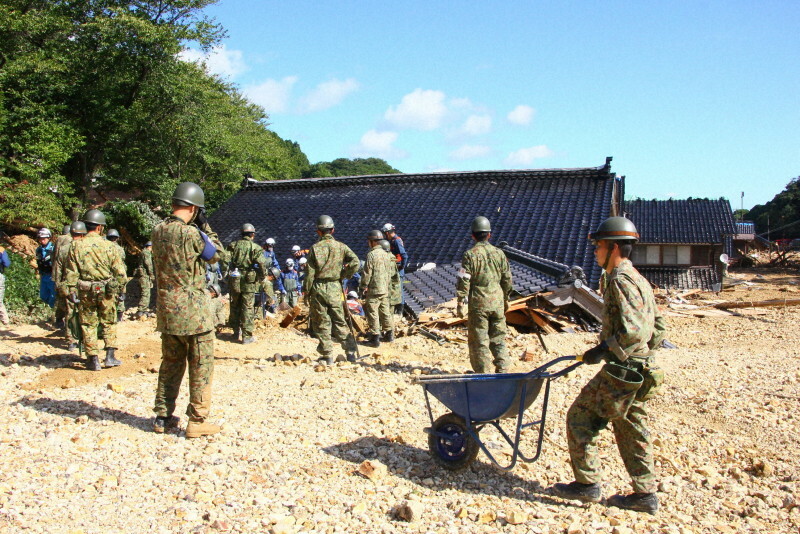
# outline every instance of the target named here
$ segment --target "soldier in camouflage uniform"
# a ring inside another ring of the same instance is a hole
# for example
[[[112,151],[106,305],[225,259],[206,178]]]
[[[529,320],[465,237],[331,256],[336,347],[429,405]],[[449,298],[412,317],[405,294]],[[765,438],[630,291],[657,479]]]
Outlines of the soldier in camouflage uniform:
[[[71,317],[75,309],[75,305],[71,300],[67,298],[69,294],[65,286],[66,274],[66,265],[72,243],[81,238],[87,233],[85,224],[81,221],[76,221],[70,227],[70,235],[66,236],[60,236],[57,241],[54,254],[53,273],[53,278],[56,285],[57,297],[56,305],[58,314],[61,307],[61,315],[62,319]],[[65,327],[66,339],[69,345],[67,350],[72,351],[77,348],[77,343],[69,327]]]
[[[119,232],[115,229],[109,229],[107,233],[107,239],[113,243],[114,243],[121,258],[123,266],[125,266],[126,256],[125,250],[118,242],[120,238]],[[117,321],[119,322],[124,319],[126,286],[123,287],[118,297],[117,306]]]
[[[390,289],[390,306],[394,309],[401,305],[403,301],[402,296],[401,281],[398,271],[398,276],[392,278],[392,281]],[[383,239],[378,242],[382,248],[393,260],[395,257],[391,252],[391,246],[388,240]],[[397,265],[395,262],[395,270],[397,270]]]
[[[399,276],[394,259],[381,248],[379,241],[383,239],[383,233],[379,230],[372,230],[367,237],[370,250],[366,258],[360,283],[360,287],[365,298],[364,305],[364,311],[369,328],[369,344],[376,348],[380,346],[381,339],[390,342],[394,340],[394,333],[393,314],[390,305],[390,296],[392,284],[399,280]]]
[[[464,306],[468,306],[468,342],[471,366],[476,373],[507,372],[511,365],[505,343],[507,328],[505,314],[512,285],[511,274],[507,258],[503,252],[489,243],[491,232],[490,222],[484,217],[476,217],[471,226],[471,232],[476,244],[463,255],[457,283],[457,313],[461,318],[465,315]]]
[[[230,293],[230,315],[229,322],[234,331],[234,336],[238,338],[239,331],[241,331],[242,343],[246,345],[255,341],[253,334],[254,326],[254,296],[266,273],[267,264],[262,250],[254,241],[255,229],[252,224],[247,223],[242,226],[242,239],[234,242],[227,248],[230,259],[228,285]]]
[[[567,439],[575,481],[568,484],[555,484],[552,489],[557,496],[588,502],[599,502],[602,497],[599,483],[601,479],[597,442],[599,432],[611,422],[622,460],[632,480],[633,493],[629,495],[614,495],[607,500],[607,505],[655,514],[658,507],[650,434],[645,425],[647,416],[646,401],[655,394],[663,379],[663,373],[655,366],[653,350],[662,342],[665,329],[664,319],[657,309],[650,284],[641,276],[628,259],[639,236],[632,222],[622,217],[611,217],[603,222],[590,237],[596,245],[595,257],[605,274],[603,321],[599,344],[578,357],[586,364],[606,363],[601,370],[582,390],[567,412]]]
[[[61,295],[59,291],[59,282],[63,277],[63,268],[65,264],[66,254],[59,266],[56,264],[61,250],[68,249],[69,244],[73,241],[70,231],[70,225],[65,225],[62,230],[62,234],[54,241],[53,258],[53,267],[52,276],[55,286],[56,293],[55,302],[55,320],[54,327],[59,328],[66,328],[65,317],[69,316],[67,313],[66,297]],[[67,327],[67,339],[70,340],[70,334]]]
[[[303,288],[309,304],[311,322],[318,341],[317,351],[322,355],[321,360],[330,365],[334,362],[332,338],[340,342],[346,354],[347,361],[355,361],[356,345],[355,340],[347,325],[344,314],[344,296],[342,290],[342,279],[351,277],[359,267],[359,259],[347,245],[333,239],[334,221],[330,216],[322,215],[317,220],[316,228],[319,239],[311,248],[307,257],[307,272]]]
[[[218,283],[212,283],[207,285],[210,294],[211,310],[211,314],[214,319],[214,324],[216,332],[219,333],[222,326],[226,325],[227,319],[227,315],[225,312],[224,302],[221,295],[221,289]]]
[[[148,241],[143,248],[139,257],[139,264],[134,274],[138,281],[141,292],[138,306],[137,317],[142,317],[148,314],[150,303],[153,280],[155,276],[152,254],[152,242]]]
[[[152,234],[153,254],[158,294],[156,305],[157,311],[157,330],[162,334],[162,361],[160,367],[154,407],[155,414],[154,430],[157,434],[178,426],[178,418],[173,414],[182,379],[187,367],[189,374],[189,404],[186,411],[189,421],[185,431],[187,439],[218,433],[221,428],[207,421],[210,412],[214,357],[213,352],[214,320],[210,312],[210,295],[206,287],[206,264],[218,261],[223,247],[207,222],[204,209],[204,193],[197,184],[185,182],[178,185],[172,197],[172,215],[157,225]]]
[[[101,233],[106,221],[104,214],[98,210],[93,209],[86,212],[83,219],[88,234],[71,245],[67,261],[64,285],[64,291],[78,307],[84,346],[88,358],[87,367],[98,372],[101,368],[98,357],[98,328],[102,333],[106,350],[104,367],[114,367],[122,364],[115,356],[117,346],[116,305],[118,296],[124,289],[126,281],[125,269],[116,246],[102,237]]]

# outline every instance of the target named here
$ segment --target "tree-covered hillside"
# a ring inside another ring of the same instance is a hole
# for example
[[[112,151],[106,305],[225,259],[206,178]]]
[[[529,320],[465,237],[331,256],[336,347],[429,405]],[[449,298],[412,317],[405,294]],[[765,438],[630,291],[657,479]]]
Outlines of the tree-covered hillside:
[[[755,223],[757,233],[762,234],[770,233],[770,239],[778,239],[783,238],[792,239],[800,237],[800,176],[791,180],[782,192],[778,193],[772,200],[763,205],[756,205],[745,215],[745,219],[751,220]]]

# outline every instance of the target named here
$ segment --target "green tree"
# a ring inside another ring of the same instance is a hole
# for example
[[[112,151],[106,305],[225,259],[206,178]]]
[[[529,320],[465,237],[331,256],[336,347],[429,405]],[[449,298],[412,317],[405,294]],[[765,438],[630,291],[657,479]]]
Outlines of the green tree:
[[[329,162],[320,162],[311,165],[303,177],[308,178],[345,176],[359,176],[385,174],[398,174],[402,172],[390,166],[385,160],[378,158],[358,158],[354,159],[340,158]]]
[[[751,220],[755,223],[757,233],[762,234],[770,233],[770,239],[789,238],[795,238],[800,237],[800,176],[791,180],[784,189],[771,200],[763,205],[756,205],[746,214],[746,218]]]

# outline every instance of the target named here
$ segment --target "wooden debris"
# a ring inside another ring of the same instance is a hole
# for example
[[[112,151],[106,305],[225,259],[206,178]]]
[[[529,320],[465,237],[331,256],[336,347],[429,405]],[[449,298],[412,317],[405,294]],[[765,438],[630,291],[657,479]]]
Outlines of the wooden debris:
[[[774,300],[757,301],[725,302],[713,305],[714,308],[726,310],[731,309],[757,307],[775,307],[800,305],[800,299],[772,299]]]

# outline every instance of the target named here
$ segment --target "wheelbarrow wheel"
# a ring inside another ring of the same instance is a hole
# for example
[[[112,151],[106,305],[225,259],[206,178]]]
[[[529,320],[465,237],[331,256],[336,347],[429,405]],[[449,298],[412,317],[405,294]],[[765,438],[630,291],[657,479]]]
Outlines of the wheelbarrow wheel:
[[[467,433],[465,422],[463,418],[453,413],[448,413],[438,418],[433,424],[428,439],[429,450],[435,462],[446,469],[453,471],[460,471],[469,466],[475,459],[479,451],[478,443]]]

